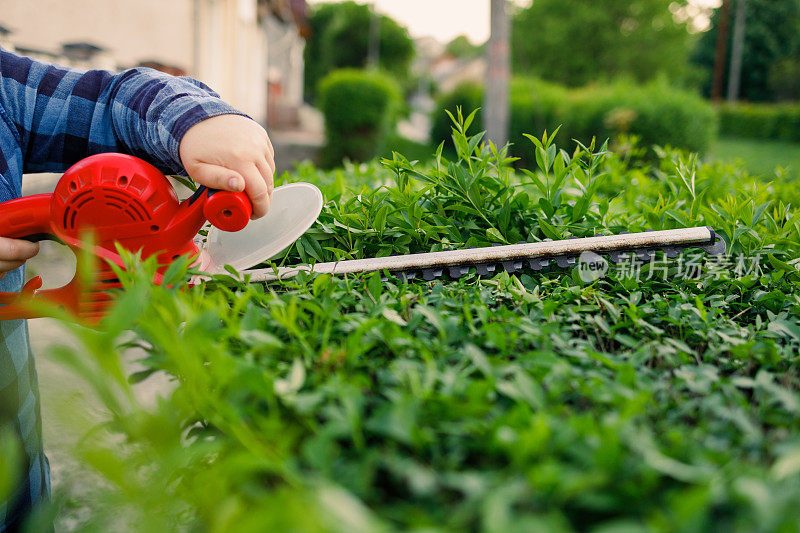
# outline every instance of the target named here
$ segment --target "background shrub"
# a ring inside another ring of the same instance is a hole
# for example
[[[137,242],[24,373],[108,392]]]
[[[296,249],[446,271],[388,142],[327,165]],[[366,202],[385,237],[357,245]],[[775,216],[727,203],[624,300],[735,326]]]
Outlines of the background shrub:
[[[601,140],[624,134],[637,135],[644,146],[667,145],[703,153],[708,149],[716,134],[716,118],[713,108],[699,97],[687,92],[670,87],[662,83],[653,83],[641,86],[628,83],[572,89],[530,78],[515,78],[511,87],[511,121],[509,139],[514,145],[511,153],[523,159],[523,164],[529,164],[529,145],[522,132],[552,130],[561,125],[558,140],[566,147],[573,138],[587,144],[593,136]],[[450,137],[449,119],[444,112],[460,106],[467,112],[482,105],[483,88],[476,85],[464,85],[439,98],[431,137],[436,144]]]
[[[411,82],[410,64],[414,55],[414,46],[406,28],[387,16],[375,13],[371,6],[358,4],[352,1],[346,2],[323,3],[310,6],[309,28],[310,32],[304,52],[304,69],[305,97],[310,101],[315,101],[320,80],[333,71],[346,68],[362,69],[367,67],[370,33],[370,26],[374,20],[378,20],[378,33],[379,49],[378,64],[381,69],[392,74],[393,78],[403,85]]]
[[[478,108],[482,107],[483,88],[480,84],[473,82],[466,82],[459,85],[450,92],[440,94],[437,99],[431,125],[431,139],[435,145],[450,138],[452,122],[444,111],[448,110],[452,112],[459,107],[466,113],[478,109],[475,120],[477,124],[482,124],[482,111]]]
[[[395,82],[387,76],[377,72],[346,69],[332,72],[321,81],[319,89],[320,107],[324,115],[327,141],[323,156],[323,163],[328,166],[337,164],[345,158],[360,161],[368,160],[377,155],[381,149],[387,135],[393,127],[400,101],[400,92]]]
[[[800,142],[800,104],[780,104],[776,105],[764,104],[721,104],[719,110],[720,134],[728,136],[746,138],[771,139],[789,142]]]
[[[678,21],[670,11],[670,2],[662,0],[637,0],[622,2],[618,0],[596,0],[589,2],[554,0],[537,0],[515,10],[512,20],[511,53],[514,72],[526,74],[573,87],[618,76],[643,81],[665,76],[672,80],[684,80],[689,73],[688,60],[692,38],[686,28],[688,20]]]

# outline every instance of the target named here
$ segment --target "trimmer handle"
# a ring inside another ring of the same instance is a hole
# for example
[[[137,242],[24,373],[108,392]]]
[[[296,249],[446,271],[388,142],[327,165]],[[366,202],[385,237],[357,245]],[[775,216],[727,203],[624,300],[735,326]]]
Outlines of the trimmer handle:
[[[51,194],[39,194],[12,200],[2,203],[2,209],[0,209],[0,236],[16,239],[22,239],[34,242],[46,239],[57,239],[51,224],[50,207]]]
[[[196,195],[200,195],[207,190],[208,192],[203,209],[204,217],[217,228],[227,232],[239,231],[245,227],[251,218],[253,209],[252,204],[244,192],[235,192],[212,189],[202,186],[197,189]]]
[[[51,194],[39,194],[3,202],[0,211],[0,236],[15,239],[20,239],[36,242],[47,239],[59,240],[52,227],[50,209]],[[70,283],[57,289],[39,290],[42,285],[42,277],[36,276],[25,284],[21,292],[0,292],[0,304],[6,304],[0,310],[0,320],[37,317],[38,315],[29,304],[40,300],[58,304],[77,311],[79,299],[79,282],[76,276]],[[21,299],[27,299],[27,304],[21,303]]]

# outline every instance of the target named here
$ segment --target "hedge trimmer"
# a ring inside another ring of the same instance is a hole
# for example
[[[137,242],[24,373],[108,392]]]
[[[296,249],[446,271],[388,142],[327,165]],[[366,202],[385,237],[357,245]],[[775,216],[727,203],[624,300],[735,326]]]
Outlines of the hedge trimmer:
[[[659,250],[668,258],[675,258],[682,249],[697,248],[713,255],[725,252],[725,243],[711,228],[701,227],[485,247],[254,270],[249,270],[282,252],[315,223],[324,202],[317,187],[303,182],[275,188],[271,209],[265,217],[251,222],[252,206],[245,194],[198,188],[193,195],[180,203],[168,179],[152,165],[134,157],[121,154],[97,154],[75,164],[61,177],[53,193],[20,198],[0,204],[0,236],[32,240],[55,239],[77,252],[88,248],[96,259],[96,271],[88,287],[79,271],[70,283],[60,288],[43,290],[40,276],[29,280],[20,293],[0,293],[0,320],[42,316],[46,307],[36,304],[43,301],[93,320],[100,319],[112,300],[107,290],[121,287],[112,265],[125,268],[116,246],[139,253],[143,259],[154,256],[161,265],[153,282],[161,283],[167,266],[182,255],[192,257],[198,270],[208,275],[225,273],[226,265],[244,274],[251,283],[266,283],[306,273],[349,274],[379,272],[404,278],[432,280],[446,275],[457,279],[475,268],[478,275],[486,276],[501,272],[539,271],[550,266],[570,268],[586,255],[606,254],[614,263],[632,255],[646,262]],[[212,225],[203,239],[197,236],[208,222]],[[208,276],[195,276],[191,284],[202,283]]]
[[[302,235],[316,220],[322,205],[322,196],[317,188],[308,184],[290,184],[276,189],[274,199],[277,206],[269,215],[251,222],[252,206],[246,194],[198,188],[191,197],[180,203],[170,182],[159,170],[142,160],[129,155],[108,153],[88,157],[69,168],[59,180],[52,194],[40,194],[16,199],[0,204],[0,236],[37,241],[49,239],[66,244],[76,255],[87,248],[96,259],[90,274],[77,268],[75,277],[61,288],[40,290],[44,281],[38,276],[28,281],[19,293],[0,293],[0,320],[39,317],[48,311],[46,304],[70,311],[91,320],[99,319],[110,304],[109,289],[121,288],[121,284],[111,264],[124,269],[124,262],[117,249],[118,245],[131,252],[140,252],[142,260],[155,255],[160,266],[153,281],[160,284],[168,265],[181,256],[193,257],[195,266],[209,274],[223,273],[225,264],[253,266],[281,251]],[[197,245],[198,234],[208,221],[212,224],[201,247]]]
[[[489,276],[500,272],[517,273],[524,270],[539,271],[550,267],[569,268],[574,267],[580,258],[590,261],[599,259],[598,254],[607,254],[613,262],[618,263],[633,254],[641,261],[650,261],[659,249],[669,258],[675,258],[684,248],[697,248],[714,256],[725,251],[725,242],[709,227],[688,228],[547,241],[383,257],[339,261],[270,269],[250,270],[248,274],[250,282],[269,282],[292,277],[302,272],[321,274],[353,274],[373,272],[391,273],[402,279],[413,279],[417,277],[430,281],[446,275],[454,280],[464,276],[474,267],[479,276]]]

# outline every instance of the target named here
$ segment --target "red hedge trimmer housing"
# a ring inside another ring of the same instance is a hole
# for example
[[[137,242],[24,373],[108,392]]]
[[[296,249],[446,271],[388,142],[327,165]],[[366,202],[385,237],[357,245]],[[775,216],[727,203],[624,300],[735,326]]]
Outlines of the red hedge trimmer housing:
[[[143,160],[125,154],[107,153],[88,157],[69,168],[59,181],[53,193],[34,195],[13,200],[0,204],[0,236],[35,241],[50,239],[61,241],[75,252],[84,247],[84,242],[93,242],[92,255],[122,267],[115,243],[132,252],[141,252],[143,259],[155,255],[162,266],[155,281],[160,282],[160,274],[169,263],[179,256],[197,256],[199,250],[192,240],[207,221],[224,231],[238,231],[246,226],[252,214],[252,206],[245,194],[199,188],[192,197],[180,202],[167,178],[156,168]],[[81,281],[87,273],[77,272],[71,282],[57,289],[39,290],[43,282],[38,276],[30,280],[20,293],[0,293],[0,320],[41,316],[36,303],[44,300],[89,319],[99,319],[111,299],[105,290],[120,287],[112,268],[104,261],[97,261],[97,272],[91,287],[81,287]]]

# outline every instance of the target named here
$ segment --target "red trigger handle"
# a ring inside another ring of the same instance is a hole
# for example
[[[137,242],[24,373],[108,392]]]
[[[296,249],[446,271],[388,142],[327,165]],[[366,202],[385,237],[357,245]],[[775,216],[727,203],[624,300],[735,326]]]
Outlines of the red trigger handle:
[[[224,231],[232,232],[241,230],[246,226],[252,215],[252,204],[245,192],[234,192],[211,189],[201,186],[195,194],[199,196],[204,190],[208,191],[203,208],[204,217],[216,227]]]
[[[37,242],[44,239],[59,240],[52,227],[50,214],[51,194],[40,194],[14,199],[3,203],[0,212],[0,236]],[[37,276],[26,283],[21,292],[0,292],[0,304],[5,304],[0,309],[0,320],[36,317],[40,315],[25,302],[40,301],[56,302],[67,308],[78,311],[79,283],[76,278],[63,287],[41,291],[42,279]]]
[[[22,239],[37,242],[44,239],[56,239],[51,223],[50,208],[51,194],[40,194],[14,199],[3,203],[3,207],[0,211],[0,236],[17,239]]]

